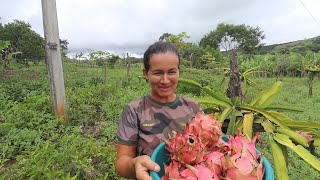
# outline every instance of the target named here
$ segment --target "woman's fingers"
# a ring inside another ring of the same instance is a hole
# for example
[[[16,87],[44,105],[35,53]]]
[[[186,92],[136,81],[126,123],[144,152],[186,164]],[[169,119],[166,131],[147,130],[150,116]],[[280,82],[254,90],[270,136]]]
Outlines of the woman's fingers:
[[[157,172],[160,171],[160,166],[158,164],[151,160],[152,159],[148,156],[146,157],[145,158],[142,162],[141,161],[142,166],[146,167],[148,170],[152,170]]]
[[[151,178],[149,174],[149,171],[152,170],[157,172],[160,171],[160,166],[156,163],[151,160],[149,156],[139,156],[141,157],[137,157],[135,168],[136,170],[136,175],[137,179],[142,180],[151,180]]]

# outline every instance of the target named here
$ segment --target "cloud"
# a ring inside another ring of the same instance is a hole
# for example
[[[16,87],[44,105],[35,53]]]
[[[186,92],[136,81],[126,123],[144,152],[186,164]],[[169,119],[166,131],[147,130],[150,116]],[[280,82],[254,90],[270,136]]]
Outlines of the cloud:
[[[166,32],[177,34],[181,32],[186,32],[191,37],[188,41],[198,43],[203,36],[215,28],[217,24],[223,22],[228,23],[239,24],[243,23],[252,26],[259,26],[265,33],[267,37],[265,44],[282,43],[312,37],[319,35],[319,31],[320,25],[314,21],[308,12],[299,1],[285,0],[280,1],[276,0],[263,1],[247,0],[160,0],[93,0],[89,1],[83,0],[57,0],[57,7],[60,38],[69,40],[69,48],[71,52],[83,52],[89,49],[100,50],[108,50],[119,54],[127,52],[140,55],[144,52],[148,45],[158,40],[161,35]],[[42,19],[41,1],[37,0],[16,0],[14,1],[6,1],[1,3],[0,12],[1,21],[4,23],[10,22],[14,19],[24,20],[30,23],[35,31],[43,36]],[[319,20],[320,16],[320,1],[316,0],[302,0],[311,13]]]

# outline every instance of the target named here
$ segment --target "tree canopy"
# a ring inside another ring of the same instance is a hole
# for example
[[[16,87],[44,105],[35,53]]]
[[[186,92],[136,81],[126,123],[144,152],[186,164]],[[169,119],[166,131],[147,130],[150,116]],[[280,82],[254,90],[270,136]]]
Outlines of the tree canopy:
[[[45,53],[44,44],[44,40],[41,36],[31,29],[31,25],[30,24],[23,21],[17,20],[13,20],[15,21],[7,24],[1,25],[0,32],[0,39],[5,41],[9,41],[14,51],[18,51],[22,52],[21,57],[21,58],[32,59],[38,59],[36,60],[44,59]]]
[[[215,30],[211,31],[201,39],[200,44],[202,47],[209,46],[213,48],[218,48],[220,47],[227,51],[234,49],[240,49],[246,53],[250,54],[254,54],[255,50],[263,45],[261,42],[265,37],[262,30],[261,31],[259,27],[252,27],[244,24],[238,25],[220,23]]]
[[[61,53],[62,57],[66,57],[66,55],[68,52],[68,45],[69,43],[67,39],[60,39]]]

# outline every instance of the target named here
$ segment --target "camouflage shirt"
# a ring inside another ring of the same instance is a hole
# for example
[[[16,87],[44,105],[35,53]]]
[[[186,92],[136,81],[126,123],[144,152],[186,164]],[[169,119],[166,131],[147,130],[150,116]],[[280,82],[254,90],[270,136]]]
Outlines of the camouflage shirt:
[[[169,103],[160,103],[152,99],[150,95],[147,95],[136,100],[128,104],[123,111],[120,118],[117,132],[118,144],[132,145],[137,147],[137,156],[142,155],[151,155],[154,150],[158,145],[162,141],[169,138],[173,131],[180,131],[184,130],[186,123],[192,120],[201,109],[196,101],[183,96],[177,95],[176,101]]]

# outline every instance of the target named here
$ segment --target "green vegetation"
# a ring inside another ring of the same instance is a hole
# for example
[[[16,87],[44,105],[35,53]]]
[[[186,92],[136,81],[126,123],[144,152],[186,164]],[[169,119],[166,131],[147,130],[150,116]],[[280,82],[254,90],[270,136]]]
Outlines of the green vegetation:
[[[65,124],[51,113],[50,106],[50,95],[45,68],[44,64],[33,65],[27,68],[13,63],[13,70],[1,72],[0,85],[0,134],[0,175],[0,179],[23,179],[28,178],[41,179],[45,178],[60,179],[106,179],[121,179],[116,175],[113,163],[115,158],[115,140],[118,118],[124,106],[130,101],[146,94],[149,90],[148,84],[140,78],[141,72],[140,65],[132,68],[132,78],[129,82],[126,77],[126,68],[108,69],[106,84],[102,80],[102,68],[84,67],[77,62],[65,62],[64,66],[68,107],[69,122]],[[320,106],[320,84],[318,80],[314,81],[314,97],[308,97],[307,78],[284,77],[283,82],[283,90],[278,97],[274,99],[274,105],[280,105],[289,106],[296,103],[304,112],[294,112],[286,114],[293,119],[319,122],[318,113]],[[226,87],[226,82],[221,87],[217,86],[223,77],[222,71],[200,70],[183,68],[181,73],[182,77],[200,82],[219,92],[223,92]],[[289,159],[288,166],[290,179],[299,179],[307,174],[310,179],[317,179],[320,173],[302,160],[294,153],[289,150]],[[265,89],[275,82],[277,78],[258,78],[254,77],[251,79]],[[268,139],[262,132],[263,140],[259,148],[272,162],[271,153],[268,147]],[[203,96],[201,92],[188,93],[190,89],[181,85],[178,92],[194,98]],[[253,97],[258,91],[255,87],[248,86],[248,96]]]
[[[0,63],[5,65],[6,69],[10,68],[9,65],[10,61],[14,59],[19,63],[24,64],[28,67],[28,61],[31,60],[35,62],[43,61],[45,56],[44,42],[44,38],[43,38],[33,30],[32,31],[31,26],[29,23],[19,20],[13,20],[15,21],[5,24],[0,23],[0,50],[1,52]],[[60,40],[61,50],[63,57],[65,57],[68,50],[68,42],[65,38],[65,40]],[[9,42],[8,47],[2,48],[3,44],[3,40],[5,42]],[[7,62],[2,62],[2,59],[7,60]]]
[[[21,59],[26,59],[24,58],[39,60],[44,59],[45,54],[44,47],[44,39],[34,31],[31,29],[31,25],[30,24],[23,21],[17,20],[13,20],[15,21],[4,25],[3,26],[0,30],[0,39],[3,40],[9,41],[11,44],[11,51],[18,51],[22,52],[21,57]]]
[[[264,44],[260,42],[266,37],[264,36],[262,29],[261,31],[259,27],[254,28],[246,25],[245,24],[237,25],[220,23],[215,30],[211,31],[200,40],[200,45],[203,46],[209,46],[213,48],[219,48],[220,45],[225,51],[228,51],[234,49],[239,49],[249,55],[252,56],[255,52],[258,49]]]
[[[279,44],[274,44],[265,46],[261,46],[263,47],[257,51],[257,54],[277,53],[284,53],[295,52],[304,55],[308,52],[319,52],[320,50],[320,36],[318,36],[316,37],[310,38],[308,39],[285,43]]]

